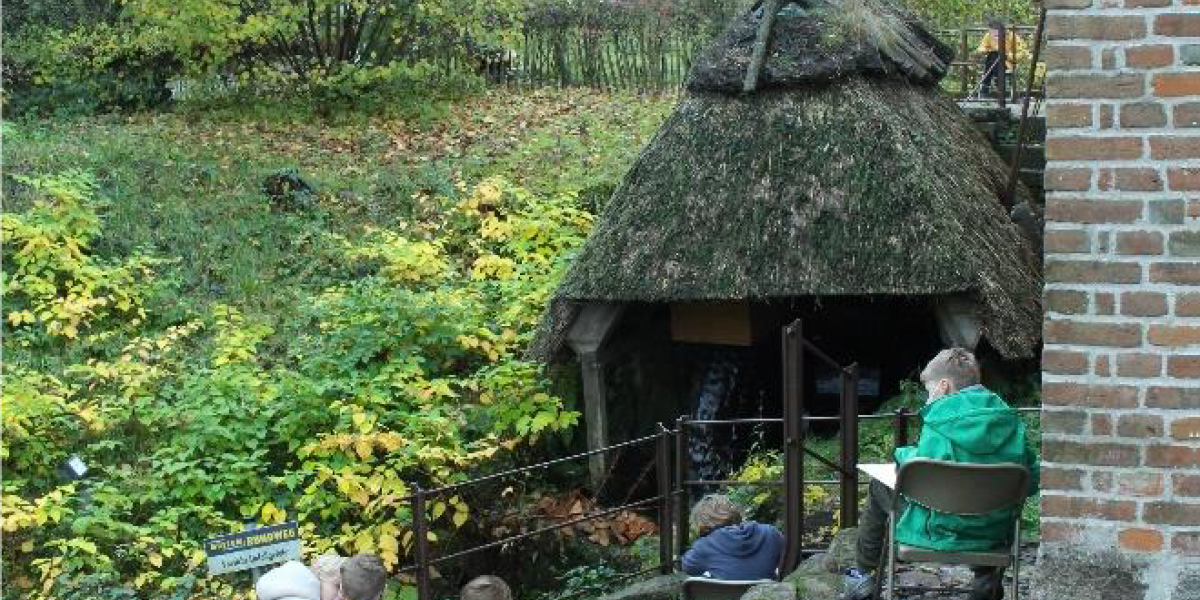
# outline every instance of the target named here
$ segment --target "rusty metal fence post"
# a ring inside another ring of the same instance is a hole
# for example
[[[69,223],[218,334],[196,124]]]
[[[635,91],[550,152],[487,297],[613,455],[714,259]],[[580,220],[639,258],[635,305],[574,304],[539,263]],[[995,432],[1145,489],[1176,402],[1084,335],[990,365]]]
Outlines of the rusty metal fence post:
[[[859,407],[858,389],[859,383],[859,365],[854,363],[844,369],[842,376],[841,421],[840,425],[842,445],[841,452],[841,523],[842,528],[856,526],[858,521],[858,488],[857,467],[859,455],[858,447],[859,421],[858,417]]]
[[[676,548],[681,556],[689,541],[689,495],[685,482],[688,472],[687,435],[687,426],[688,418],[685,414],[677,419],[676,440],[676,467],[675,490],[676,512],[675,516],[677,541]]]
[[[672,509],[670,458],[670,438],[671,432],[659,423],[660,432],[656,444],[656,465],[658,484],[658,494],[660,498],[658,515],[660,524],[659,531],[659,543],[660,573],[669,574],[673,571],[672,534]]]
[[[785,488],[784,499],[784,531],[785,547],[780,566],[780,573],[792,573],[800,562],[802,549],[804,505],[803,494],[804,481],[803,442],[804,431],[803,422],[803,336],[802,321],[798,319],[784,329],[782,344],[783,369],[784,459]]]
[[[894,440],[894,449],[899,447],[908,445],[908,421],[910,414],[904,408],[898,408],[893,412]]]
[[[970,56],[968,40],[967,24],[964,22],[960,24],[961,28],[959,32],[960,40],[959,39],[960,47],[958,59],[960,64],[958,73],[960,80],[960,99],[966,99],[973,87],[972,82],[969,80],[972,73],[969,66]]]
[[[998,98],[1000,107],[1007,108],[1007,69],[1008,51],[1006,46],[1008,27],[1002,23],[998,30],[998,38],[999,60],[997,64],[998,90]]]
[[[432,600],[429,575],[428,554],[428,532],[425,513],[426,498],[424,490],[416,486],[413,503],[413,531],[415,539],[416,578],[417,586],[417,594],[418,600]]]

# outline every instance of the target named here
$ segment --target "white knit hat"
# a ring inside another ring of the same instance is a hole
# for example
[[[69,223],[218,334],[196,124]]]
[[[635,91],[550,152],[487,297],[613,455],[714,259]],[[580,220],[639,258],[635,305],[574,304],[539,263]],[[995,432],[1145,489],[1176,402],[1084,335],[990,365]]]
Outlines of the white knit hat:
[[[289,561],[264,574],[254,586],[259,600],[321,600],[321,593],[320,582],[310,569],[298,561]]]

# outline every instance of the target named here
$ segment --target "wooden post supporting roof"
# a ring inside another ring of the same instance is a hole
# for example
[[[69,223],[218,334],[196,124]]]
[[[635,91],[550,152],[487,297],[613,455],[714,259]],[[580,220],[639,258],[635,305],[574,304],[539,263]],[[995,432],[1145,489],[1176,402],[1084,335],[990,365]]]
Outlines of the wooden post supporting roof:
[[[606,303],[591,303],[584,307],[574,321],[567,335],[567,341],[580,358],[582,374],[584,401],[584,414],[586,425],[586,439],[588,450],[596,450],[608,446],[607,407],[607,387],[604,375],[604,361],[600,350],[615,327],[624,309],[623,305]],[[602,483],[607,467],[606,458],[602,453],[589,456],[589,474],[592,485],[597,487]]]
[[[762,13],[756,34],[756,38],[750,63],[743,84],[743,92],[752,92],[756,90],[768,47],[774,20],[780,7],[780,0],[766,0],[762,6]]]

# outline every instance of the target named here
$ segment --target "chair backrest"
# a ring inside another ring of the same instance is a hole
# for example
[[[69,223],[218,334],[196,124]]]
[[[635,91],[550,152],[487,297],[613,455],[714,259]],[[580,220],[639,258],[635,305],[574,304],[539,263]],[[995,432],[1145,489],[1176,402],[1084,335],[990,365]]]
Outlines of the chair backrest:
[[[897,474],[896,491],[911,501],[938,512],[962,514],[980,514],[996,510],[1018,508],[1026,497],[1029,481],[1029,472],[1024,466],[1010,463],[988,464],[973,464],[925,459],[913,459],[903,464]]]
[[[774,580],[722,580],[703,577],[690,577],[683,582],[683,600],[739,600],[752,586],[768,583],[774,583]]]

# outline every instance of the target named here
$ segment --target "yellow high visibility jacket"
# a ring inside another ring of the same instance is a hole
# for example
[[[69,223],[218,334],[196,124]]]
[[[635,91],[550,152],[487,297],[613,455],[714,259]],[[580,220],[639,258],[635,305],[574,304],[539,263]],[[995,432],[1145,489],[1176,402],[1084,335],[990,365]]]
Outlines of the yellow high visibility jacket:
[[[1006,67],[1008,71],[1013,71],[1019,62],[1029,60],[1029,51],[1015,30],[1009,29],[1006,32]],[[981,54],[999,51],[998,31],[991,30],[984,34],[976,51]]]

